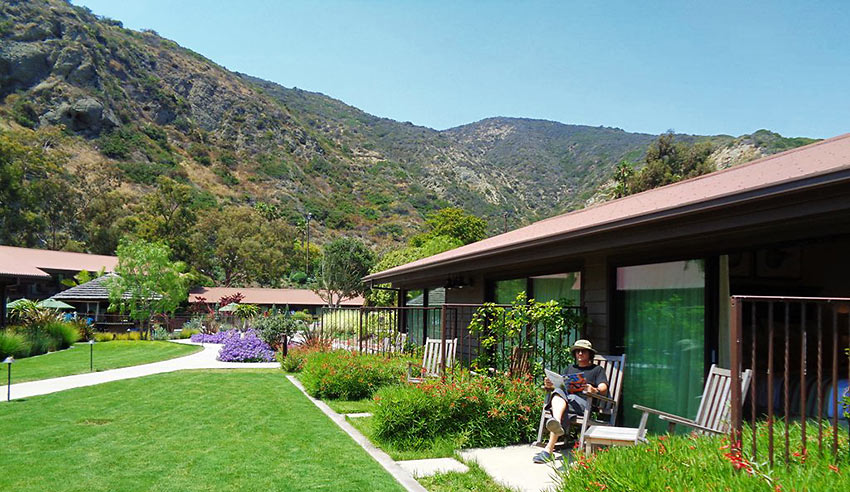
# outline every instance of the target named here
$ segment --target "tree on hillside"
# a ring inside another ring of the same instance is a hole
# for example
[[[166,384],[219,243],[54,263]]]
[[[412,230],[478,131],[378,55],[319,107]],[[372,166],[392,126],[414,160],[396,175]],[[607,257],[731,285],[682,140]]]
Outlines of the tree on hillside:
[[[254,284],[279,286],[291,267],[295,257],[292,240],[293,230],[280,219],[267,219],[251,208],[234,206],[221,209],[212,209],[201,213],[194,234],[190,237],[193,250],[191,263],[202,273],[214,279],[221,285],[228,286]]]
[[[382,271],[462,246],[459,240],[445,236],[436,236],[426,241],[420,246],[411,246],[387,252],[374,266],[370,273],[374,273]],[[394,306],[397,302],[397,292],[392,290],[374,289],[367,294],[367,302],[372,305],[381,306]]]
[[[170,257],[170,249],[162,243],[149,243],[143,240],[133,241],[122,240],[117,249],[118,263],[115,269],[116,276],[104,282],[109,290],[110,309],[126,313],[133,319],[140,322],[144,330],[149,330],[149,320],[156,314],[173,313],[180,304],[187,299],[187,281],[183,274],[185,266],[182,262],[171,262]]]
[[[449,207],[429,214],[426,218],[426,226],[430,229],[426,232],[413,237],[410,242],[412,246],[420,246],[430,239],[439,236],[443,236],[455,239],[465,245],[486,238],[487,222],[480,218],[467,213],[459,208]]]
[[[193,207],[194,197],[194,190],[190,186],[179,183],[170,178],[160,175],[157,179],[157,188],[155,192],[146,194],[143,199],[142,207],[138,217],[138,223],[136,231],[139,237],[151,242],[162,241],[167,243],[177,258],[185,260],[191,256],[191,250],[188,238],[197,221],[197,216]]]
[[[633,194],[712,172],[716,169],[714,163],[710,158],[713,148],[710,142],[700,142],[693,144],[689,144],[682,142],[676,142],[672,132],[668,132],[659,136],[657,140],[650,145],[645,156],[643,169],[628,176],[627,181],[627,194]],[[621,171],[618,165],[617,172]]]
[[[61,249],[71,236],[72,219],[76,209],[76,192],[69,184],[70,177],[63,167],[69,156],[58,148],[64,137],[58,128],[32,130],[0,131],[0,243],[24,247],[45,246],[55,249]]]
[[[365,294],[366,288],[362,281],[363,277],[367,275],[374,264],[375,260],[373,252],[361,241],[351,238],[341,238],[324,245],[320,271],[313,289],[329,306],[336,307],[344,300]]]

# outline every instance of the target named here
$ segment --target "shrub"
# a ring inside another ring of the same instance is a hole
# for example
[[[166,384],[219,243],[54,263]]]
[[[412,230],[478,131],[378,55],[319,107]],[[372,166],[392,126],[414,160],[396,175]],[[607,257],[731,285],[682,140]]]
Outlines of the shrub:
[[[296,332],[304,329],[304,324],[287,313],[280,313],[276,312],[259,317],[255,320],[253,325],[258,335],[263,341],[276,350],[282,350],[285,356],[287,352],[287,343]]]
[[[230,338],[240,336],[240,332],[234,328],[229,330],[225,330],[210,334],[200,333],[193,334],[190,338],[192,342],[201,343],[223,344]]]
[[[325,334],[346,335],[352,335],[358,332],[360,311],[356,309],[339,309],[325,312],[321,318],[321,325]]]
[[[80,337],[79,330],[77,325],[69,322],[61,322],[58,321],[49,323],[45,326],[45,330],[54,343],[53,350],[59,350],[67,348],[71,346],[78,341]]]
[[[23,358],[29,356],[30,350],[30,344],[23,335],[9,331],[0,331],[0,359],[4,359],[9,356],[16,358]]]
[[[254,330],[250,329],[241,333],[235,330],[231,331],[236,334],[227,336],[217,358],[218,360],[226,362],[270,362],[275,360],[275,356],[271,347],[260,339]]]
[[[484,378],[461,375],[454,382],[427,381],[418,385],[407,385],[381,389],[375,396],[374,427],[377,438],[391,443],[400,449],[411,450],[426,449],[437,439],[455,437],[462,446],[481,446],[488,447],[530,442],[536,434],[537,417],[543,400],[542,392],[536,387],[531,379],[510,379],[504,376]]]
[[[152,332],[152,340],[168,340],[171,338],[171,334],[166,329],[161,326],[155,326]]]
[[[329,352],[317,351],[309,354],[304,362],[301,378],[307,392],[317,398],[356,400],[371,396],[380,387],[400,382],[405,370],[404,365],[405,361],[399,358],[387,358],[374,355],[356,355],[346,351],[335,351]]]
[[[108,332],[95,332],[93,335],[95,342],[105,342],[111,341],[115,340],[114,333]]]
[[[282,351],[276,352],[276,358],[281,365],[282,370],[286,372],[301,372],[307,351],[305,349],[298,346],[292,346],[288,350],[285,356]]]

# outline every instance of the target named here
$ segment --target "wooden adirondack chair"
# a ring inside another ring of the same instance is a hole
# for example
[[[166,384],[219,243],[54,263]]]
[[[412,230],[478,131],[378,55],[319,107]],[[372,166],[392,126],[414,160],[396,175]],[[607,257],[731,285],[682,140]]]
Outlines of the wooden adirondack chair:
[[[575,417],[571,422],[561,421],[566,430],[570,424],[580,425],[579,444],[580,450],[584,445],[584,435],[589,425],[615,425],[621,395],[623,372],[625,365],[625,355],[616,356],[612,355],[598,355],[594,356],[594,363],[603,367],[609,382],[609,387],[606,395],[591,394],[587,395],[591,398],[591,406],[585,411],[583,416]],[[545,430],[545,421],[550,417],[544,409],[541,413],[537,439],[534,444],[543,447],[550,435]],[[563,436],[565,440],[570,432],[566,432]],[[564,419],[568,418],[565,412]]]
[[[440,376],[442,357],[441,348],[443,342],[439,339],[434,339],[428,338],[426,341],[422,364],[415,373],[413,369],[416,365],[408,362],[407,381],[413,383],[419,383],[428,377],[436,377]],[[448,370],[453,364],[455,359],[457,344],[457,338],[445,341],[446,362],[445,366]]]
[[[723,434],[729,431],[731,374],[730,370],[716,367],[716,365],[712,365],[707,378],[697,414],[694,420],[658,410],[635,404],[634,408],[643,412],[640,429],[643,431],[648,414],[655,414],[661,419],[668,422],[668,432],[674,432],[676,424],[690,427],[703,434]],[[742,394],[746,395],[750,384],[752,373],[748,368],[741,374]]]

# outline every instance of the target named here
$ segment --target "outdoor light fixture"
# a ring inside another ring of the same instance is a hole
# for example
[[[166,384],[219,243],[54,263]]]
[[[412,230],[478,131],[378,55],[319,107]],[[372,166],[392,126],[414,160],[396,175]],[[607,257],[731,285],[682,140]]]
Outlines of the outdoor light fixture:
[[[8,370],[7,389],[7,401],[10,401],[11,381],[11,365],[15,362],[14,357],[10,356],[1,362],[7,365]]]
[[[90,346],[90,372],[93,372],[93,345],[95,344],[95,340],[93,338],[88,341],[88,343]]]

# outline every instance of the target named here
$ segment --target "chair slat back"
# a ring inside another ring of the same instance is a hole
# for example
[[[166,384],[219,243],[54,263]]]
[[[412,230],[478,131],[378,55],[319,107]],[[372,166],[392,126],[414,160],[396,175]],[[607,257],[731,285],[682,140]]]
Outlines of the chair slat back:
[[[724,433],[728,431],[729,427],[731,392],[731,371],[712,364],[707,378],[695,421],[699,425]],[[751,370],[747,369],[742,374],[742,394],[746,395],[751,379]]]
[[[424,375],[431,377],[436,377],[440,375],[440,371],[442,359],[442,340],[427,338],[425,345],[425,351],[423,357],[423,361]],[[457,338],[445,341],[446,363],[446,368],[450,368],[454,364],[457,344]]]
[[[508,373],[511,378],[515,378],[523,376],[530,373],[531,365],[531,356],[533,353],[533,349],[518,347],[519,346],[513,348],[511,356],[510,365]]]
[[[623,369],[625,365],[625,355],[601,355],[597,354],[594,358],[594,363],[602,367],[609,382],[609,388],[606,396],[616,401],[616,404],[602,403],[599,407],[600,412],[608,416],[610,425],[614,426],[617,414],[617,407],[620,401],[623,375]]]

